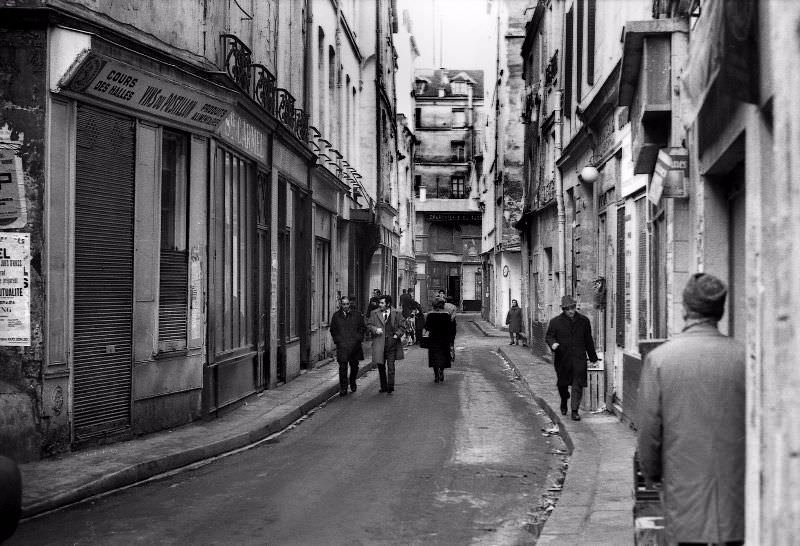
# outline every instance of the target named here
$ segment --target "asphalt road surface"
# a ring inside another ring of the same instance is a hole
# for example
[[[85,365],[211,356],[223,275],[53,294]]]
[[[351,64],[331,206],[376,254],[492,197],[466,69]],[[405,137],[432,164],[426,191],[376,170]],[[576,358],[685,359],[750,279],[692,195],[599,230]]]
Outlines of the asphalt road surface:
[[[184,544],[366,545],[377,544],[534,544],[537,508],[558,474],[560,441],[542,434],[548,420],[494,350],[506,338],[485,338],[460,316],[455,368],[445,371],[445,383],[435,384],[424,349],[410,348],[404,361],[398,362],[396,389],[393,394],[378,393],[377,372],[373,371],[360,380],[357,393],[334,398],[290,430],[251,449],[212,461],[205,466],[139,485],[24,522],[7,545],[40,544],[77,545]]]

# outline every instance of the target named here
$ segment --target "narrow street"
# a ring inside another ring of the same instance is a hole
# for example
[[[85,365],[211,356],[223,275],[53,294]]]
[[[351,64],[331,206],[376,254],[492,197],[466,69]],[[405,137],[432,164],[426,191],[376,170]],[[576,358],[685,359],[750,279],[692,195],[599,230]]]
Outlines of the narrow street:
[[[300,424],[266,443],[201,467],[105,496],[23,523],[8,544],[408,544],[533,544],[531,531],[542,495],[558,475],[560,441],[541,434],[548,420],[502,359],[492,350],[505,340],[480,337],[473,324],[460,320],[455,369],[447,370],[444,384],[434,384],[424,350],[414,347],[398,365],[396,391],[391,395],[378,393],[377,373],[373,371],[360,380],[358,391],[343,398],[335,397]]]

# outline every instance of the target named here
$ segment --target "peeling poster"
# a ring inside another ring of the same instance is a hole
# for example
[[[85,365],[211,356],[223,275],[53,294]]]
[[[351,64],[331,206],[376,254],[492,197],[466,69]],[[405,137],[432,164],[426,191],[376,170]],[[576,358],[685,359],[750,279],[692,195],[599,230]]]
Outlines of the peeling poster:
[[[30,346],[30,235],[26,233],[0,233],[0,346]]]
[[[7,147],[0,141],[0,227],[8,229],[24,227],[27,221],[27,211],[24,190],[24,179],[21,158],[16,155],[15,146]]]

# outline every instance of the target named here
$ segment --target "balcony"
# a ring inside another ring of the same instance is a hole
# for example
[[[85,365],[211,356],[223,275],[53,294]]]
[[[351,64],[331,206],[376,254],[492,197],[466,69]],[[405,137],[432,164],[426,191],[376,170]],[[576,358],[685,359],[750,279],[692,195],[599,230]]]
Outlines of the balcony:
[[[278,88],[276,79],[263,64],[253,63],[252,52],[245,44],[234,35],[230,34],[221,34],[220,39],[223,58],[222,65],[225,72],[241,91],[248,96],[263,110],[276,118],[303,143],[308,143],[309,115],[301,109],[295,107],[295,99],[286,89]]]

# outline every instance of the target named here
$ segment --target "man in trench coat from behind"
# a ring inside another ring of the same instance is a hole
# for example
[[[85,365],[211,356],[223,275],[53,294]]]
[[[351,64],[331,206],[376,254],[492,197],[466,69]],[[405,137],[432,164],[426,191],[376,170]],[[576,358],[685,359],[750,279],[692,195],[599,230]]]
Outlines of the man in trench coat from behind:
[[[578,411],[582,397],[583,390],[587,385],[587,356],[594,363],[598,360],[591,331],[591,325],[588,318],[576,311],[577,303],[571,295],[562,296],[561,308],[563,312],[550,320],[546,334],[546,343],[554,353],[554,362],[557,378],[557,385],[561,401],[560,407],[562,415],[567,415],[567,400],[571,398],[571,419],[577,421],[581,419]]]
[[[644,476],[651,481],[661,481],[666,537],[670,544],[699,543],[742,545],[745,535],[745,520],[746,384],[746,353],[743,344],[720,333],[716,325],[723,315],[727,289],[723,282],[710,274],[696,273],[689,279],[683,293],[685,327],[682,332],[650,352],[645,359],[639,386],[637,414],[639,459]]]

